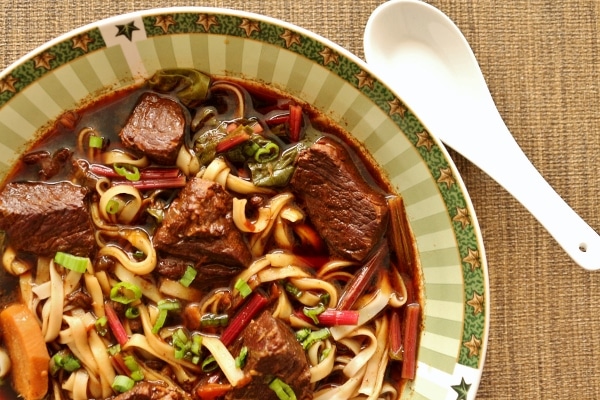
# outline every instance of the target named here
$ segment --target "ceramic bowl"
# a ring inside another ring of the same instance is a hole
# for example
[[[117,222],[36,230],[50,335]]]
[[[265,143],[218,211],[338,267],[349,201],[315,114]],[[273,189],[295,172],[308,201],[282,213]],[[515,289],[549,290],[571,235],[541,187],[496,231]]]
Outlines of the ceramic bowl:
[[[392,92],[363,61],[337,45],[313,33],[287,23],[263,16],[230,10],[194,7],[159,9],[119,16],[88,25],[55,39],[23,57],[0,74],[0,177],[5,176],[11,164],[37,133],[62,113],[110,90],[129,86],[151,76],[157,69],[193,67],[211,74],[235,76],[264,82],[309,102],[346,128],[366,147],[386,172],[399,193],[404,197],[408,215],[415,235],[423,270],[425,298],[423,329],[419,347],[417,377],[403,390],[402,399],[470,399],[475,397],[484,362],[489,324],[489,297],[487,265],[480,231],[471,202],[458,172],[441,143],[429,133],[398,95]]]

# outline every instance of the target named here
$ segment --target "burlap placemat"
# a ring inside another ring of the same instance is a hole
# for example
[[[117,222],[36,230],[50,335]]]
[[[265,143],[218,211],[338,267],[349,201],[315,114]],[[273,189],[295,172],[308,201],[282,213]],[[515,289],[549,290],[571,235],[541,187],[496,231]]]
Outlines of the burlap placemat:
[[[600,148],[598,23],[600,4],[592,0],[534,0],[529,2],[429,0],[456,22],[472,45],[498,107],[506,123],[525,152],[556,190],[595,228],[600,228],[598,168]],[[586,272],[574,264],[525,210],[498,185],[459,155],[452,153],[471,195],[483,232],[489,262],[491,322],[487,360],[478,399],[600,399],[600,348],[600,314],[595,310],[600,298],[600,273]],[[126,0],[55,1],[51,0],[24,1],[0,0],[0,63],[2,67],[55,36],[95,20],[124,12],[162,6],[203,5],[227,7],[262,13],[291,22],[314,31],[362,56],[362,31],[370,13],[382,0],[331,0],[326,2],[279,0],[186,1]],[[506,158],[506,167],[510,169],[511,159]]]

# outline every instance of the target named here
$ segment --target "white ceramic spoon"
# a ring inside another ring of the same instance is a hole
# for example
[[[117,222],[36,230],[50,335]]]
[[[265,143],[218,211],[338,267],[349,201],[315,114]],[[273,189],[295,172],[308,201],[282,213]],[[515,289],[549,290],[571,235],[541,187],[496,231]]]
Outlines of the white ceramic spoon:
[[[435,7],[417,0],[391,0],[376,8],[367,22],[364,37],[364,49],[367,63],[397,94],[418,117],[430,133],[472,162],[494,179],[526,207],[564,249],[575,262],[585,269],[595,270],[600,268],[600,237],[554,190],[543,178],[520,148],[504,123],[495,105],[471,48],[461,32],[449,18]]]

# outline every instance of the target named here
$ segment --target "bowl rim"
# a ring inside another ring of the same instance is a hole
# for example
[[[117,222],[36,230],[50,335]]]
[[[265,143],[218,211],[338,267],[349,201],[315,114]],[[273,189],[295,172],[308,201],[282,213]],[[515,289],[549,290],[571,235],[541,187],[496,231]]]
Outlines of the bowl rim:
[[[139,10],[111,16],[91,22],[63,33],[29,51],[5,67],[0,73],[0,82],[17,68],[38,55],[65,41],[96,28],[117,23],[132,18],[141,18],[174,13],[211,14],[250,19],[264,22],[268,24],[284,28],[303,35],[332,49],[366,72],[403,103],[410,111],[410,105],[404,102],[402,95],[386,84],[366,62],[348,50],[329,39],[307,29],[289,22],[269,16],[237,9],[222,7],[192,6],[178,6],[174,7],[162,7]],[[472,223],[479,253],[479,260],[483,274],[483,284],[485,292],[485,299],[483,337],[480,346],[480,352],[477,373],[470,386],[475,391],[468,393],[468,398],[474,398],[478,388],[485,363],[489,338],[491,305],[490,298],[489,270],[481,230],[472,201],[462,177],[445,146],[434,134],[430,134],[430,138],[439,149],[450,169],[458,187],[464,198],[467,210]],[[11,100],[0,103],[0,109]],[[424,128],[428,131],[427,127],[423,123]]]

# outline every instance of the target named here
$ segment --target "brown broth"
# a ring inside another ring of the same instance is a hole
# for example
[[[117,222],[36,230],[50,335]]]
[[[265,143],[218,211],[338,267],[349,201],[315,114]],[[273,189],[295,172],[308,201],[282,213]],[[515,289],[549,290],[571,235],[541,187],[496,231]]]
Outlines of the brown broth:
[[[143,86],[119,91],[103,97],[92,103],[75,111],[72,115],[77,115],[75,126],[66,126],[59,118],[53,126],[36,141],[26,153],[43,150],[51,154],[64,147],[73,152],[73,159],[85,158],[85,154],[79,154],[77,148],[77,133],[85,127],[93,127],[111,142],[108,148],[120,147],[119,131],[126,122],[140,95],[149,89]],[[382,192],[392,194],[394,189],[382,170],[358,141],[347,133],[342,126],[335,124],[327,117],[306,104],[302,104],[304,111],[308,113],[310,121],[315,128],[342,141],[351,152],[353,158],[367,181],[379,188]],[[275,106],[278,101],[290,99],[286,95],[263,85],[245,83],[236,80],[235,83],[243,85],[252,96],[254,109],[264,109]],[[0,267],[0,307],[17,300],[18,279],[9,275],[4,269]],[[27,165],[20,159],[9,173],[4,183],[16,181],[36,181],[40,180],[37,166]],[[70,179],[73,169],[70,163],[66,163],[58,174],[49,180],[53,182]],[[6,384],[0,391],[0,398],[15,398],[14,394]],[[414,292],[420,294],[419,274],[411,274],[414,286]],[[153,230],[151,225],[148,230]]]

